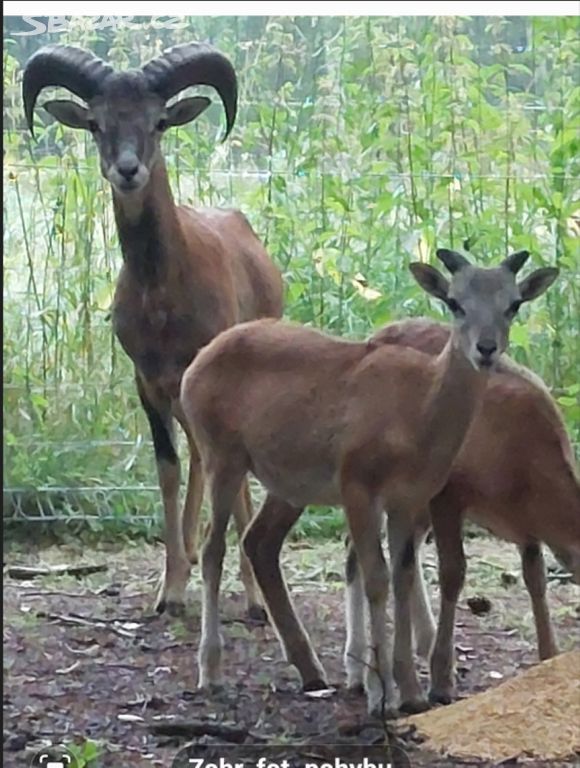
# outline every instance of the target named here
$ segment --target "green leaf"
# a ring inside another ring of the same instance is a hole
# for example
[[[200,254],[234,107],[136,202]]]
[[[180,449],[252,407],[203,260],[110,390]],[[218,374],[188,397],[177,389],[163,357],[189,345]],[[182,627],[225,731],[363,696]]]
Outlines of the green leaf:
[[[514,324],[510,331],[510,345],[522,347],[526,352],[530,353],[531,350],[530,345],[529,333],[527,327],[521,324]]]
[[[557,398],[557,402],[562,406],[567,407],[572,407],[578,405],[578,398],[574,397],[565,396],[561,396]]]

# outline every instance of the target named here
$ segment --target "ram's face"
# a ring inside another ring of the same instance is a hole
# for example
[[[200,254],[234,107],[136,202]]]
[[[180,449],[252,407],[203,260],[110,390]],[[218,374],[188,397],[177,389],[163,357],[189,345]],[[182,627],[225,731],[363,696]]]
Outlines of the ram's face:
[[[99,151],[102,174],[120,194],[126,194],[140,190],[148,183],[150,174],[159,154],[160,137],[167,126],[167,110],[162,99],[148,91],[125,75],[115,79],[102,96],[97,97],[88,105],[87,128],[92,134]]]
[[[45,103],[44,108],[61,122],[70,127],[87,129],[92,135],[98,148],[102,173],[119,195],[128,195],[140,191],[147,185],[152,170],[160,155],[160,137],[167,128],[191,122],[206,109],[211,101],[205,97],[184,98],[168,106],[160,96],[148,90],[145,79],[139,71],[114,74],[108,78],[100,94],[90,100],[86,107],[74,101],[56,101]]]

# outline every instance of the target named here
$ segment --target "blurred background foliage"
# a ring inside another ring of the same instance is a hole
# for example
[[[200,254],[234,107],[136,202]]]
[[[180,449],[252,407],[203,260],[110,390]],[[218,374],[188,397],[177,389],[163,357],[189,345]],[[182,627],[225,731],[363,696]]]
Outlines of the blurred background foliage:
[[[37,109],[37,143],[25,131],[20,90],[22,64],[42,44],[57,42],[86,46],[119,67],[137,66],[170,45],[191,40],[209,40],[231,57],[239,74],[241,100],[236,129],[222,145],[223,119],[218,99],[196,124],[171,131],[163,141],[176,199],[189,204],[240,206],[285,274],[287,318],[359,339],[393,319],[422,314],[444,319],[442,310],[422,294],[407,273],[410,260],[433,261],[436,246],[468,248],[480,264],[498,260],[512,250],[529,248],[535,265],[558,265],[563,273],[554,288],[514,325],[511,354],[543,376],[558,400],[577,450],[580,437],[580,299],[579,295],[580,21],[573,17],[246,17],[199,17],[182,20],[181,29],[154,29],[148,18],[134,19],[140,29],[124,29],[113,20],[98,30],[76,24],[61,33],[21,36],[31,28],[19,17],[4,17],[4,515],[12,520],[63,517],[100,529],[104,525],[155,530],[160,508],[150,435],[134,389],[130,364],[112,335],[108,311],[121,258],[113,222],[110,191],[101,177],[91,136],[61,127]],[[302,532],[328,534],[342,523],[331,511],[316,509],[302,519]]]

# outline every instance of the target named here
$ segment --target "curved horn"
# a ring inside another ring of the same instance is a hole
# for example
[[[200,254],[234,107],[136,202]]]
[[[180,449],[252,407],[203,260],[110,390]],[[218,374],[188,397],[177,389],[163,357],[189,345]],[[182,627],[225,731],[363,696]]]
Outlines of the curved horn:
[[[143,66],[142,70],[148,81],[150,88],[167,100],[189,86],[196,85],[207,85],[213,87],[218,93],[222,101],[226,114],[226,132],[224,139],[228,136],[234,125],[237,109],[237,80],[234,68],[228,59],[220,52],[208,44],[196,43],[189,43],[173,47]]]
[[[437,257],[441,260],[450,273],[452,274],[469,265],[469,261],[461,254],[455,251],[444,249],[438,249],[436,252]]]
[[[34,53],[28,61],[24,69],[22,88],[24,107],[28,128],[34,136],[33,115],[36,100],[41,90],[48,86],[63,86],[86,102],[99,93],[104,79],[113,72],[113,68],[91,52],[77,47],[54,44],[43,47]]]

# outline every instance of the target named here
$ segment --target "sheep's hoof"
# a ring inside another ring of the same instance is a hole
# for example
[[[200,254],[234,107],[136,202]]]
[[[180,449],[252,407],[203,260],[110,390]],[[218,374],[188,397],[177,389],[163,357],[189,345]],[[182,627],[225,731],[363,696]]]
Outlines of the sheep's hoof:
[[[265,624],[268,623],[268,616],[266,611],[261,605],[257,604],[252,604],[248,606],[247,613],[249,619],[253,621],[258,622]]]
[[[452,703],[454,699],[454,696],[448,693],[444,692],[439,692],[436,690],[431,690],[429,693],[429,700],[432,705],[448,705]]]
[[[198,690],[199,690],[205,693],[209,696],[216,696],[222,693],[225,689],[224,683],[220,682],[206,682],[198,684]]]
[[[430,705],[429,702],[422,698],[418,698],[417,699],[413,699],[401,703],[399,709],[402,714],[407,715],[420,714],[418,713],[424,712],[430,709]]]
[[[161,614],[166,613],[170,616],[176,618],[183,617],[185,613],[185,606],[183,602],[170,601],[163,598],[156,604],[156,612],[161,615]]]
[[[328,684],[322,679],[315,679],[304,684],[302,689],[304,693],[313,692],[321,690],[325,690],[329,688]]]
[[[399,712],[397,708],[393,706],[380,706],[369,709],[369,718],[376,719],[381,721],[392,720],[396,719],[399,715]]]

